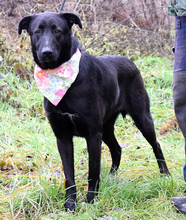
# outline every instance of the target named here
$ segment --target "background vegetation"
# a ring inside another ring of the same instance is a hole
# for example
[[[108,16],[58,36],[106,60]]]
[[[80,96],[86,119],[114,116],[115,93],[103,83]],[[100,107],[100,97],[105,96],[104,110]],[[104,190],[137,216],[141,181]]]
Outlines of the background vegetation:
[[[42,96],[38,90],[32,74],[34,65],[30,49],[29,38],[25,32],[21,37],[17,33],[17,28],[19,21],[23,16],[44,11],[58,11],[61,1],[55,0],[27,1],[13,0],[7,1],[1,0],[0,5],[0,72],[2,77],[0,81],[0,219],[92,219],[110,220],[127,219],[186,219],[183,215],[178,213],[175,208],[171,206],[170,197],[185,194],[185,184],[182,173],[182,165],[184,161],[184,143],[174,115],[172,96],[172,80],[173,58],[171,51],[173,44],[173,20],[167,14],[167,7],[168,1],[140,0],[110,0],[106,1],[100,0],[68,0],[65,5],[65,11],[73,12],[80,16],[83,23],[83,31],[74,26],[73,31],[80,41],[83,48],[93,55],[114,54],[123,55],[133,60],[141,71],[147,89],[151,100],[151,109],[155,124],[158,140],[161,144],[167,163],[171,173],[171,177],[160,177],[157,164],[151,148],[128,116],[124,122],[119,116],[116,125],[116,135],[122,148],[122,159],[120,168],[117,176],[109,177],[108,172],[111,165],[111,160],[108,148],[103,143],[102,150],[102,163],[101,184],[98,199],[93,205],[83,203],[87,189],[87,173],[88,169],[86,145],[83,139],[75,137],[75,161],[78,204],[74,214],[65,213],[63,209],[64,199],[64,178],[60,158],[56,146],[56,141],[43,111]]]

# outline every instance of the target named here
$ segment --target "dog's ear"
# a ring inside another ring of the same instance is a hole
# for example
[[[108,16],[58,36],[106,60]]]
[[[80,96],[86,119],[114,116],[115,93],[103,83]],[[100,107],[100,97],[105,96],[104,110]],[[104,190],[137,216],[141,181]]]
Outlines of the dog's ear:
[[[33,17],[34,16],[26,16],[28,17],[24,17],[20,22],[18,28],[18,34],[20,35],[21,34],[23,29],[27,30],[28,33],[29,26],[31,21]]]
[[[69,26],[71,28],[73,24],[78,24],[81,29],[82,29],[82,25],[79,17],[76,15],[72,13],[64,13],[60,15],[62,15],[62,17],[64,17],[66,19]]]

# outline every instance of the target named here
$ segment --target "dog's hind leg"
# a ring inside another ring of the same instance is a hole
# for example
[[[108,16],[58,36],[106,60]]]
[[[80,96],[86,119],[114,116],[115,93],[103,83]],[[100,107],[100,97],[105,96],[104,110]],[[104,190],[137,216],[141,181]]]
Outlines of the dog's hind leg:
[[[142,133],[143,135],[152,147],[153,149],[153,151],[157,160],[158,166],[159,164],[160,173],[170,174],[165,161],[160,145],[157,141],[155,131],[153,120],[150,111],[150,103],[148,95],[146,93],[146,101],[134,100],[132,101],[132,105],[130,105],[129,109],[130,109],[129,113],[132,118],[134,121],[137,127]]]
[[[112,160],[112,166],[110,170],[110,173],[113,174],[116,172],[120,164],[121,154],[121,148],[116,139],[114,133],[114,126],[117,116],[116,114],[115,116],[110,119],[104,124],[103,129],[103,139],[104,143],[108,146],[111,154]]]

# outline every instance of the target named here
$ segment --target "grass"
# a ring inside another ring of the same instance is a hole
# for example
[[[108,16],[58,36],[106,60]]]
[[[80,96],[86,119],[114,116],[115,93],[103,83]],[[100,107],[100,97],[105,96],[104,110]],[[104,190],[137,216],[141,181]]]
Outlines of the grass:
[[[93,205],[83,203],[87,189],[87,182],[88,160],[85,141],[80,138],[74,138],[75,146],[75,164],[77,191],[77,202],[75,213],[65,213],[63,209],[65,192],[64,185],[64,179],[60,157],[57,150],[56,141],[48,122],[45,117],[42,105],[42,96],[39,92],[33,79],[27,80],[23,80],[19,77],[15,75],[13,68],[7,67],[4,75],[4,79],[0,79],[0,184],[0,219],[56,219],[75,220],[100,219],[104,220],[108,219],[112,220],[119,219],[176,219],[185,219],[185,216],[177,212],[175,208],[171,206],[170,198],[174,196],[184,195],[185,191],[185,183],[183,179],[182,168],[184,161],[184,142],[180,131],[177,125],[173,123],[174,115],[172,95],[172,61],[152,56],[138,60],[135,62],[140,69],[151,100],[151,110],[154,120],[157,136],[163,150],[171,175],[169,178],[160,176],[155,158],[151,148],[128,116],[124,122],[120,116],[116,122],[115,129],[116,135],[119,142],[122,146],[122,156],[120,168],[117,175],[112,177],[108,174],[111,163],[111,158],[107,146],[103,144],[102,149],[102,160],[101,164],[102,168],[100,189],[98,198]]]

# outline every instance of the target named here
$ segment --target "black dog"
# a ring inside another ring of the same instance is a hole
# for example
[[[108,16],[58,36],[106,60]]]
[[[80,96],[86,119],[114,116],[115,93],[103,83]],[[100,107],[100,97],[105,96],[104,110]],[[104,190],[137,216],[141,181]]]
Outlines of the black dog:
[[[74,210],[76,199],[76,188],[74,178],[74,167],[73,136],[80,136],[86,139],[89,156],[89,160],[88,191],[86,199],[87,203],[93,203],[95,196],[99,190],[100,174],[101,144],[102,140],[107,144],[110,150],[112,159],[112,166],[109,173],[114,173],[119,167],[121,155],[121,149],[114,135],[114,124],[118,115],[121,113],[124,118],[128,113],[132,118],[136,125],[146,139],[152,147],[159,166],[160,173],[170,174],[169,173],[162,151],[158,142],[157,143],[153,122],[150,111],[150,101],[141,76],[139,71],[133,62],[123,57],[112,55],[108,56],[96,57],[92,56],[83,50],[79,49],[81,52],[81,57],[78,76],[57,106],[55,106],[46,98],[44,98],[44,106],[46,114],[57,140],[58,149],[63,163],[66,180],[66,196],[65,209]],[[25,17],[19,22],[19,34],[21,34],[22,29],[26,29],[30,36],[33,56],[36,63],[41,69],[54,69],[69,60],[77,50],[78,46],[78,42],[72,35],[71,30],[72,24],[78,24],[81,29],[83,27],[78,16],[70,13],[56,13],[48,12],[31,16]]]

